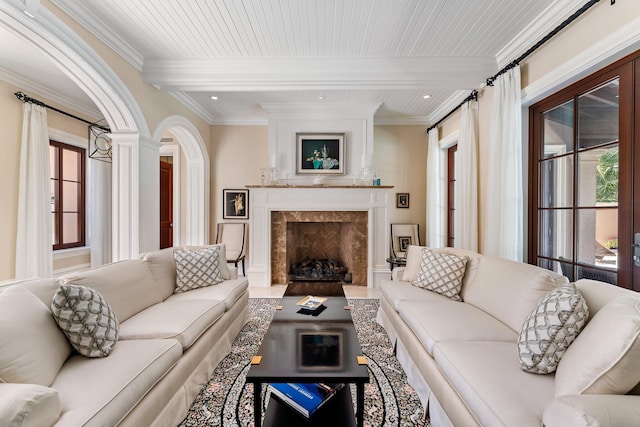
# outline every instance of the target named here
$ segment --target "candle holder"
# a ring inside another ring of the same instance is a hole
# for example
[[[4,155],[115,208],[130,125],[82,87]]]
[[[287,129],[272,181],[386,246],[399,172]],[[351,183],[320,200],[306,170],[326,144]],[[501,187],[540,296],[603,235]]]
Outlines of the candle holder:
[[[277,168],[273,167],[269,169],[270,184],[274,185],[278,185],[278,172]]]

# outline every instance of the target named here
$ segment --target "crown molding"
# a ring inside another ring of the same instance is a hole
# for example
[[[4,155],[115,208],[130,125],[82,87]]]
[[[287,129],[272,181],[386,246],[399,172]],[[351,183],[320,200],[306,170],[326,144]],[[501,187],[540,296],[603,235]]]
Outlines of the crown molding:
[[[374,125],[411,125],[428,126],[430,122],[427,117],[374,117]]]
[[[0,68],[0,79],[31,93],[29,96],[37,98],[40,97],[81,114],[94,121],[102,119],[103,115],[97,108],[66,96],[47,87],[18,74],[1,67]]]
[[[312,115],[320,117],[328,115],[334,117],[337,115],[347,115],[353,118],[360,117],[364,119],[372,118],[375,113],[382,104],[378,102],[376,103],[281,103],[264,103],[258,104],[271,116],[278,116],[282,115],[291,116],[305,116]]]
[[[454,109],[459,106],[462,101],[466,99],[469,95],[470,91],[464,90],[458,90],[451,96],[446,100],[432,113],[427,117],[429,125],[436,123]]]
[[[498,67],[502,68],[517,58],[554,29],[581,7],[584,2],[583,0],[566,0],[554,2],[548,7],[501,50],[497,53],[496,58]]]
[[[51,0],[51,2],[59,8],[114,51],[139,71],[142,71],[144,60],[144,56],[135,49],[121,37],[110,28],[104,25],[100,17],[95,15],[83,2],[75,0]]]
[[[404,57],[384,58],[356,57],[273,57],[269,58],[246,58],[154,59],[146,60],[143,69],[143,78],[151,84],[164,90],[201,91],[219,91],[298,90],[383,89],[455,89],[461,87],[475,87],[482,83],[477,76],[491,75],[497,71],[497,65],[494,57]]]
[[[213,124],[216,119],[216,117],[209,112],[190,96],[183,92],[179,91],[169,91],[168,93],[175,98],[186,107],[195,114],[203,120],[209,125]]]

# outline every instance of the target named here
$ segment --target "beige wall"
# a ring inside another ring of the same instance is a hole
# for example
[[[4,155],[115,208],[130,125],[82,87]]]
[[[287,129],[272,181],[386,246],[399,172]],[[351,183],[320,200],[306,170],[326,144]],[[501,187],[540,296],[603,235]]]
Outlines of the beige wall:
[[[425,126],[396,126],[380,125],[374,127],[374,137],[373,166],[377,171],[383,185],[394,185],[392,192],[394,199],[390,201],[389,219],[391,223],[419,223],[421,243],[425,243],[426,221],[426,164],[428,141]],[[395,193],[410,193],[410,198],[409,208],[396,208]]]
[[[640,17],[640,1],[629,1],[627,2],[618,2],[612,7],[609,2],[601,2],[534,53],[521,64],[523,89],[546,77],[555,70],[582,53],[600,41],[603,37],[616,31],[621,27]],[[484,230],[486,219],[486,206],[488,173],[490,117],[492,105],[493,88],[485,87],[481,92],[479,98],[479,143],[478,147],[479,167],[479,247],[481,253],[485,240]],[[446,137],[459,129],[459,113],[456,113],[441,125],[440,138]],[[523,150],[526,157],[528,151],[528,142],[525,138]],[[527,182],[528,165],[524,164],[525,186]],[[525,194],[525,204],[528,196]],[[527,114],[526,110],[523,115]]]

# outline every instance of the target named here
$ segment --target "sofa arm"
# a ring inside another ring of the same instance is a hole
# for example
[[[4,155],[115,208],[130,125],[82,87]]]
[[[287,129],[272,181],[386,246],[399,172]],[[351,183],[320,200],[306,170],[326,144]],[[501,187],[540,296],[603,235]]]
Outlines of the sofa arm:
[[[545,409],[543,415],[543,426],[548,427],[602,427],[613,426],[618,427],[637,426],[640,421],[640,395],[617,395],[585,394],[583,395],[570,395],[558,397],[551,402]]]
[[[238,268],[234,266],[230,265],[228,265],[229,275],[230,279],[237,279],[238,277]]]
[[[403,274],[406,267],[397,267],[392,270],[392,280],[397,281],[401,281],[402,279]]]
[[[0,383],[0,424],[4,426],[7,425],[17,425],[25,427],[35,427],[50,426],[54,424],[58,419],[62,410],[62,405],[57,391],[51,388],[34,384],[26,384]]]

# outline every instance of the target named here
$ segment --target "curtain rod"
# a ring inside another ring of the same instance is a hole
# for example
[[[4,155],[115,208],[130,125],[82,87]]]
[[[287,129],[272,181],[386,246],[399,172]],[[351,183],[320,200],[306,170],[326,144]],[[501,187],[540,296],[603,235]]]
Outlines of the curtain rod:
[[[467,102],[472,101],[477,101],[478,92],[477,90],[473,90],[470,95],[443,117],[434,124],[427,129],[427,133],[438,126],[444,121],[448,118],[460,108]]]
[[[99,128],[107,132],[111,132],[110,128],[106,126],[100,125],[94,123],[59,109],[49,105],[39,100],[32,98],[28,96],[22,92],[17,92],[13,94],[21,101],[35,104],[47,108],[72,118],[85,123],[91,126]]]
[[[486,82],[487,86],[492,86],[496,79],[501,75],[520,64],[523,60],[539,48],[590,8],[601,0],[591,0],[584,5],[535,44],[515,60],[510,63],[491,77],[487,78]],[[465,103],[472,100],[477,100],[477,90],[474,90],[467,98],[454,108],[436,123],[427,129],[427,133],[431,130],[439,125],[454,113]],[[615,4],[615,0],[611,0],[611,5]]]

